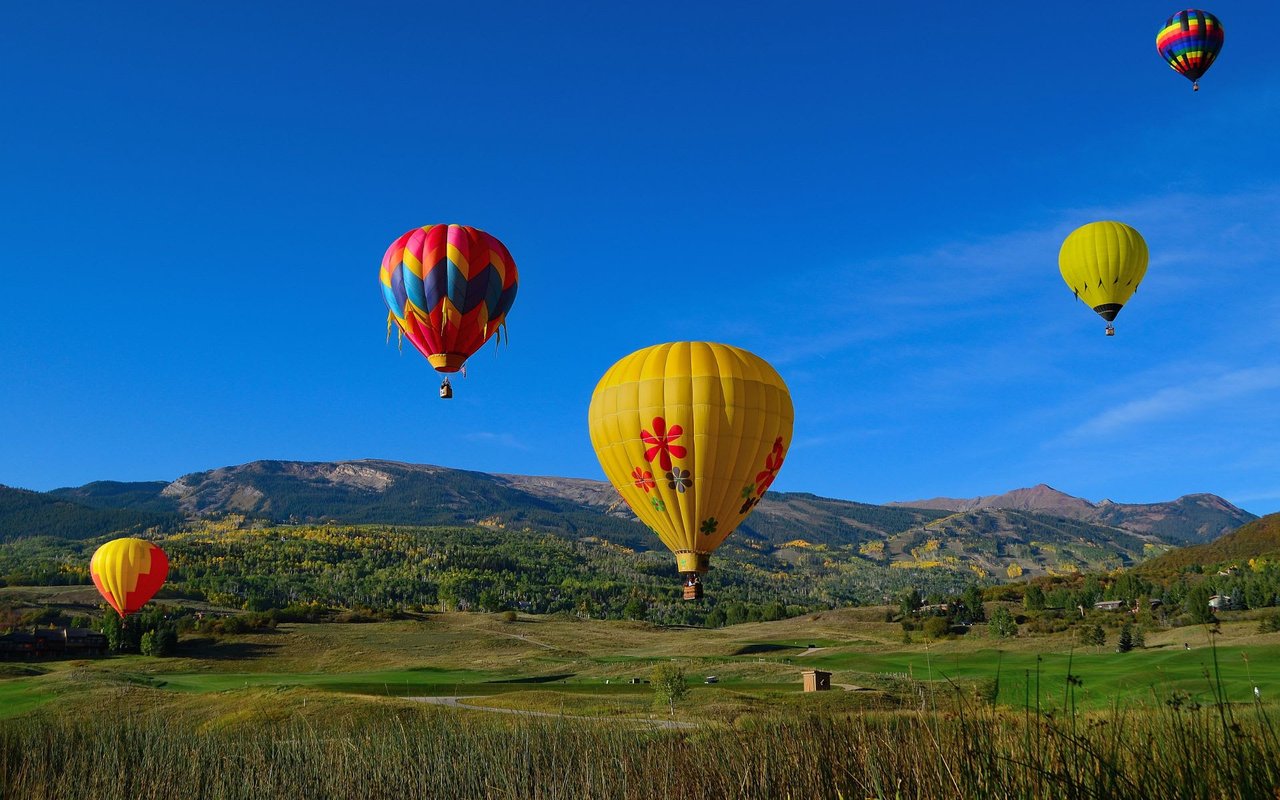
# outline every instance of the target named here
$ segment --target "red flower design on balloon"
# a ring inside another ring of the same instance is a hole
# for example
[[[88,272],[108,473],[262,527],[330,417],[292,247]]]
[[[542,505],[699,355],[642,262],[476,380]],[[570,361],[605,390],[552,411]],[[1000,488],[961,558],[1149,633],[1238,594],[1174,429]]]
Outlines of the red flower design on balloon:
[[[632,476],[635,486],[641,489],[647,494],[652,489],[656,487],[656,482],[652,473],[640,467],[633,468]]]
[[[755,481],[757,488],[757,493],[762,496],[770,487],[782,465],[784,458],[784,450],[781,436],[775,440],[772,450],[766,458],[765,469],[755,476]]]
[[[645,453],[646,459],[651,462],[658,457],[660,468],[665,471],[670,471],[672,467],[672,458],[684,458],[687,454],[687,450],[684,446],[671,444],[683,434],[682,426],[674,425],[668,430],[665,419],[661,417],[655,417],[652,423],[653,433],[642,429],[641,437],[645,444],[649,446]]]

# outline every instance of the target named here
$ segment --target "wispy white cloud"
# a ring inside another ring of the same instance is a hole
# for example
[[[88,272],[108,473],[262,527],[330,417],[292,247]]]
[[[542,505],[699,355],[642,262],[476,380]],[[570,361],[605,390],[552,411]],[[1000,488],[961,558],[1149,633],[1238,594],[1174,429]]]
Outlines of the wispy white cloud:
[[[463,434],[462,438],[467,441],[500,446],[516,450],[529,451],[531,447],[510,433],[501,433],[485,431],[479,431]]]
[[[1236,370],[1198,379],[1189,383],[1166,386],[1156,390],[1148,396],[1108,409],[1064,434],[1066,439],[1093,437],[1197,412],[1237,397],[1252,395],[1263,391],[1280,387],[1280,367],[1258,367]]]
[[[911,332],[945,329],[979,317],[1014,326],[1067,296],[1057,277],[1057,256],[1062,241],[1071,230],[1086,222],[1102,219],[1121,219],[1143,232],[1153,256],[1143,291],[1183,302],[1196,291],[1219,293],[1203,298],[1213,304],[1223,293],[1240,290],[1242,284],[1258,291],[1257,303],[1280,297],[1279,286],[1248,285],[1260,265],[1280,262],[1280,239],[1272,233],[1280,227],[1280,186],[1240,193],[1219,195],[1175,194],[1148,197],[1123,205],[1064,209],[1044,224],[972,240],[942,243],[887,258],[852,260],[837,266],[827,265],[799,275],[793,285],[802,298],[788,298],[789,305],[808,309],[802,324],[790,326],[793,333],[772,336],[771,360],[781,364],[830,356],[848,350],[890,343]],[[834,284],[829,281],[833,270],[848,277]],[[829,285],[830,289],[815,296],[813,286]]]

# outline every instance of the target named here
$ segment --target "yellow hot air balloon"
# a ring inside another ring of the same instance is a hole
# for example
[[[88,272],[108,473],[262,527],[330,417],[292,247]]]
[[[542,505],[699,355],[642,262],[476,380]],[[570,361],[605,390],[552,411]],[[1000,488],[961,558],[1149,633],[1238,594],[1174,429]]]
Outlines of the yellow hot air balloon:
[[[97,549],[92,557],[90,567],[91,576],[100,593],[122,618],[141,609],[163,585],[168,573],[168,560],[162,549],[153,543],[135,538],[122,538],[108,542]]]
[[[792,432],[794,413],[788,389],[776,371],[766,361],[740,348],[708,342],[675,342],[643,348],[618,361],[604,375],[593,393],[588,414],[591,441],[607,477],[643,523],[653,530],[675,555],[688,600],[702,595],[701,575],[709,569],[709,556],[748,515],[769,488],[783,462]]]
[[[1107,320],[1106,335],[1114,335],[1114,326],[1110,324],[1135,291],[1145,274],[1148,262],[1148,248],[1142,236],[1133,228],[1123,223],[1112,221],[1100,221],[1087,224],[1073,231],[1064,241],[1059,254],[1060,271],[1064,280],[1078,298]]]

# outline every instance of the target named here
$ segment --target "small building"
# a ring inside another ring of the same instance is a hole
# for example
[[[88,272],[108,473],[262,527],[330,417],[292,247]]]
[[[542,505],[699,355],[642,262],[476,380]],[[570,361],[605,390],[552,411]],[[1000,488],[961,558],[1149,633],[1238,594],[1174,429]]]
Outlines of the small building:
[[[1108,600],[1104,601],[1099,601],[1094,603],[1094,609],[1113,612],[1125,610],[1125,604],[1124,600]]]
[[[1208,602],[1209,608],[1217,611],[1228,610],[1236,608],[1236,601],[1232,596],[1224,595],[1213,595]]]
[[[948,614],[950,606],[946,603],[924,605],[915,611],[915,614],[920,616],[929,615],[937,615],[942,616]]]
[[[816,670],[803,670],[803,680],[804,692],[827,691],[831,688],[831,672]]]

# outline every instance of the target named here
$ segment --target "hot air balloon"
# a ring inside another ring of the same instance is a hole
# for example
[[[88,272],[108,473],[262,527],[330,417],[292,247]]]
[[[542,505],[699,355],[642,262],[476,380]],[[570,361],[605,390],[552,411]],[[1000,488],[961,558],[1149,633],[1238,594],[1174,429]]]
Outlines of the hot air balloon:
[[[1172,68],[1193,82],[1193,91],[1199,91],[1198,80],[1214,62],[1224,42],[1224,31],[1220,22],[1214,15],[1202,10],[1188,9],[1172,15],[1157,34],[1156,41],[1158,52]]]
[[[1059,254],[1060,273],[1079,301],[1083,301],[1107,321],[1106,335],[1114,336],[1114,327],[1111,323],[1135,291],[1145,274],[1148,262],[1148,248],[1142,236],[1130,226],[1116,221],[1100,221],[1087,224],[1073,231],[1064,241]]]
[[[469,226],[440,224],[411,230],[394,241],[386,251],[379,271],[383,297],[389,309],[388,334],[393,323],[439,373],[452,373],[461,370],[469,357],[505,326],[506,316],[516,296],[518,279],[516,266],[506,247],[494,236]],[[447,375],[442,382],[440,394],[443,399],[453,396]]]
[[[784,460],[793,428],[793,409],[787,386],[768,363],[751,353],[728,345],[703,342],[677,342],[646,347],[621,359],[604,374],[592,396],[588,415],[591,441],[606,475],[637,516],[675,554],[686,600],[702,597],[702,577],[709,569],[709,556],[751,512],[773,482]]]
[[[161,548],[150,542],[135,538],[121,538],[106,543],[96,550],[91,560],[90,569],[92,578],[99,592],[122,618],[137,611],[151,599],[164,583],[168,570],[168,560]]]

